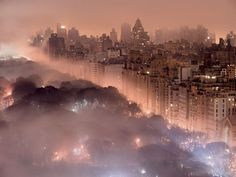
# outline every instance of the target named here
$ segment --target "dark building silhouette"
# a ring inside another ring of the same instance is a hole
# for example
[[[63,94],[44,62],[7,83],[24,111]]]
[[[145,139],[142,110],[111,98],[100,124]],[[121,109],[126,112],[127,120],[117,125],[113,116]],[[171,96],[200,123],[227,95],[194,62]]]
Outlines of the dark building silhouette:
[[[48,42],[49,55],[53,57],[58,57],[63,55],[65,50],[65,41],[63,37],[60,37],[56,34],[58,33],[53,33],[49,39]]]
[[[113,45],[112,44],[112,40],[109,38],[110,37],[105,34],[103,34],[100,38],[102,51],[107,51],[110,47],[111,49]]]
[[[73,29],[72,27],[69,31],[68,29],[68,43],[71,44],[69,45],[74,44],[78,41],[79,37],[79,31],[73,27]]]

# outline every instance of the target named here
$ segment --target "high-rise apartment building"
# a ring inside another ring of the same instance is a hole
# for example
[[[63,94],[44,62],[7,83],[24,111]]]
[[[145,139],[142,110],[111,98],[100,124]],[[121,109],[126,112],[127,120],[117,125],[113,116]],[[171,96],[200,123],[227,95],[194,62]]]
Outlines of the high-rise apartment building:
[[[130,43],[131,41],[131,27],[128,23],[124,23],[123,25],[122,23],[121,30],[121,34],[120,41],[124,43]]]
[[[112,41],[114,46],[114,44],[119,41],[118,40],[116,29],[115,31],[114,27],[110,33],[110,38]]]

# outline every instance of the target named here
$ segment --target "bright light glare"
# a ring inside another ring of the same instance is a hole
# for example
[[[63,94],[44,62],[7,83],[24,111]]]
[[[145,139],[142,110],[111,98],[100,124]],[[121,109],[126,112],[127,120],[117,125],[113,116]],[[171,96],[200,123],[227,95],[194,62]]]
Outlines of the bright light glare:
[[[141,169],[140,173],[142,174],[146,174],[146,170],[145,169]]]

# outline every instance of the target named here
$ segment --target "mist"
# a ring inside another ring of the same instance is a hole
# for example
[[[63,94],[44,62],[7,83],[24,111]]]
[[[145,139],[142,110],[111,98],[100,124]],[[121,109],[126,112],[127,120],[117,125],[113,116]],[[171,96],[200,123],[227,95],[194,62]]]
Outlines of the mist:
[[[164,117],[152,114],[147,114],[143,111],[142,107],[125,96],[116,87],[110,86],[112,78],[114,83],[114,77],[110,74],[104,85],[93,83],[79,68],[83,68],[83,63],[79,61],[75,64],[71,62],[65,62],[62,57],[59,62],[54,62],[40,49],[28,47],[28,39],[36,33],[44,31],[46,27],[56,28],[56,23],[60,22],[68,29],[72,27],[78,28],[80,34],[99,36],[103,33],[109,33],[113,27],[120,33],[120,25],[125,22],[133,25],[138,16],[141,19],[146,30],[151,34],[158,28],[177,29],[182,26],[195,27],[200,24],[205,26],[219,37],[224,37],[230,30],[236,30],[236,26],[233,22],[236,14],[236,3],[232,0],[214,0],[196,1],[182,0],[178,1],[170,0],[138,0],[134,2],[122,0],[102,0],[98,1],[86,0],[40,0],[0,0],[0,98],[4,97],[8,108],[0,113],[0,177],[7,177],[17,176],[22,177],[88,177],[92,176],[101,177],[179,177],[196,176],[207,177],[220,176],[229,177],[232,152],[229,146],[220,142],[208,143],[205,134],[198,132],[190,132],[170,124]],[[130,85],[131,91],[134,86]]]
[[[11,87],[14,104],[3,112],[0,123],[0,150],[1,154],[0,163],[0,175],[4,177],[18,176],[31,177],[44,177],[105,176],[177,176],[184,177],[191,173],[195,176],[212,176],[213,172],[219,174],[224,174],[229,159],[228,146],[222,143],[216,143],[206,144],[204,135],[200,133],[191,133],[172,126],[161,117],[154,115],[144,115],[138,105],[128,100],[114,87],[102,87],[85,80],[78,80],[74,77],[60,72],[38,63],[22,58],[15,58],[0,62],[1,71],[0,75],[4,75],[5,79]],[[207,157],[214,154],[214,167],[209,164]],[[220,160],[223,155],[225,162]]]
[[[121,23],[127,22],[133,25],[137,17],[141,18],[147,31],[152,34],[156,29],[164,27],[172,29],[188,25],[194,27],[200,24],[206,26],[211,31],[216,33],[218,37],[223,37],[228,31],[236,29],[235,23],[232,23],[236,14],[236,6],[234,0],[227,0],[223,1],[219,0],[193,1],[184,0],[178,1],[170,0],[166,1],[162,0],[148,0],[150,1],[139,0],[134,2],[121,0],[104,0],[98,1],[86,0],[61,0],[60,2],[53,0],[50,1],[46,0],[37,1],[25,0],[17,1],[19,0],[0,0],[0,41],[22,42],[21,44],[27,41],[28,37],[38,31],[42,30],[49,26],[55,29],[57,21],[63,23],[69,28],[74,26],[78,28],[81,34],[91,35],[100,35],[103,33],[109,33],[114,26],[119,32]]]

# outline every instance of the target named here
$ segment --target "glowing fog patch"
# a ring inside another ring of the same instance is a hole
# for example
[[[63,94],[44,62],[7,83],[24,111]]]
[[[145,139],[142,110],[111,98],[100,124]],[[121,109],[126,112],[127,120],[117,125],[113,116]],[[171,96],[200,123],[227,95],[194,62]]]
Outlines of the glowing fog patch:
[[[51,161],[56,163],[57,162],[66,161],[64,162],[71,163],[88,163],[91,158],[91,156],[85,144],[80,144],[78,145],[73,147],[69,147],[69,146],[65,148],[57,150],[52,153]]]
[[[18,57],[19,59],[19,55],[16,48],[10,45],[6,45],[2,44],[0,46],[0,59],[7,59],[7,57],[12,56]]]
[[[79,146],[72,149],[72,153],[74,157],[78,160],[89,160],[91,156],[90,155],[85,145],[79,145]]]
[[[56,151],[53,153],[52,160],[54,162],[59,162],[63,160],[66,160],[68,153],[64,150],[60,150],[62,151]]]
[[[71,111],[75,113],[77,113],[81,112],[81,111],[86,109],[87,108],[95,109],[96,107],[100,106],[104,108],[107,106],[105,104],[101,104],[101,106],[99,103],[96,99],[92,102],[90,102],[84,99],[84,100],[76,102],[73,104],[72,105],[70,108]]]
[[[134,145],[136,149],[141,148],[143,145],[142,140],[141,142],[141,138],[137,137],[134,139]]]
[[[144,168],[140,170],[140,173],[143,175],[147,173],[146,168],[145,170]]]
[[[78,113],[86,107],[88,106],[88,101],[86,100],[81,101],[83,102],[75,102],[71,107],[71,111],[75,113]]]
[[[213,153],[208,151],[200,152],[196,152],[194,151],[192,152],[198,161],[206,165],[209,168],[208,173],[215,177],[229,177],[232,175],[234,176],[235,174],[233,165],[235,162],[233,159],[233,155],[230,161],[226,156],[230,156],[231,153],[229,149],[225,149],[223,152],[219,153]],[[204,147],[203,145],[202,147]]]
[[[9,87],[7,88],[6,89],[4,97],[5,95],[7,97],[12,95],[12,89],[13,88]]]

